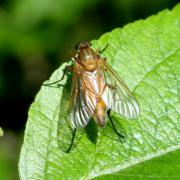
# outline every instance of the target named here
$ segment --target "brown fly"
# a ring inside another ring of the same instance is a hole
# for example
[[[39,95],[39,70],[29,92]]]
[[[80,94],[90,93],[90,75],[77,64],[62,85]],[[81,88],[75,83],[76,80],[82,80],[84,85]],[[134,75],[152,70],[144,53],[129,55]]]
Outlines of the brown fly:
[[[124,135],[119,134],[115,127],[114,123],[110,117],[110,109],[118,113],[124,117],[128,119],[133,119],[137,118],[140,112],[139,106],[136,99],[130,91],[126,85],[120,77],[106,61],[106,59],[101,57],[100,55],[105,48],[101,51],[97,50],[95,51],[91,48],[91,44],[87,42],[81,42],[75,46],[76,51],[76,55],[72,59],[74,62],[72,66],[66,68],[63,75],[61,79],[55,82],[45,85],[51,85],[56,83],[62,80],[64,76],[67,71],[71,71],[73,73],[71,93],[70,108],[70,121],[72,126],[74,130],[72,141],[70,146],[66,152],[69,152],[73,144],[74,139],[77,128],[84,128],[89,122],[92,117],[100,127],[104,127],[106,124],[106,114],[108,116],[113,128],[117,134],[121,137]]]

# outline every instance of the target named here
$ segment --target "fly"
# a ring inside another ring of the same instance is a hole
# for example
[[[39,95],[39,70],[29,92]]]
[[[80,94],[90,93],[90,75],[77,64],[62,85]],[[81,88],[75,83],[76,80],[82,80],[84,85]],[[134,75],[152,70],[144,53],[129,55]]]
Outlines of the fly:
[[[121,138],[124,135],[119,134],[110,116],[110,111],[112,110],[118,113],[124,117],[128,119],[133,119],[137,118],[140,112],[140,109],[136,99],[127,86],[120,77],[111,66],[107,63],[106,58],[101,57],[100,55],[105,48],[101,51],[97,50],[95,51],[91,48],[91,44],[87,42],[81,42],[75,46],[76,51],[76,55],[72,58],[73,64],[72,66],[67,66],[61,79],[57,81],[46,85],[51,85],[61,81],[64,77],[67,71],[71,71],[73,73],[72,82],[71,92],[70,107],[70,121],[73,128],[74,129],[72,141],[70,146],[66,152],[69,152],[73,144],[75,136],[76,129],[80,128],[84,128],[89,122],[92,117],[100,127],[104,127],[106,125],[107,117],[108,116],[114,130]]]

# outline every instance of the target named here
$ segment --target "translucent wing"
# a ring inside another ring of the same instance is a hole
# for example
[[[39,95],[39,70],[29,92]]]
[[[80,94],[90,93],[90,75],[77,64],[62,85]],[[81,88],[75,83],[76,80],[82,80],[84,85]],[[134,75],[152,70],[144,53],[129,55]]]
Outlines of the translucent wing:
[[[104,74],[105,80],[107,85],[104,92],[104,100],[108,106],[108,108],[109,108],[125,117],[125,118],[132,119],[137,118],[140,112],[139,106],[136,99],[130,91],[126,85],[116,72],[115,72],[102,58],[101,63],[103,67],[101,68],[104,70]]]
[[[82,90],[82,88],[83,78],[78,75],[79,74],[74,73],[74,75],[72,81],[71,105],[70,109],[71,109],[70,115],[70,119],[71,123],[74,128],[81,128],[85,127],[88,123],[90,119],[92,116],[93,112],[88,105],[87,99],[85,96],[85,91]]]

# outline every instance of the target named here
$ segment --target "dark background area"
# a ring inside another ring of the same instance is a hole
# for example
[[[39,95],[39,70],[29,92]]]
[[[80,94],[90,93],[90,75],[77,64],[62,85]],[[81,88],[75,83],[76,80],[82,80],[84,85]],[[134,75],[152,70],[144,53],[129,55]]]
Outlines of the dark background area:
[[[122,27],[128,23],[139,19],[143,19],[166,8],[170,9],[178,3],[178,0],[119,0],[99,0],[95,1],[89,0],[69,0],[63,1],[29,0],[4,0],[0,2],[0,126],[4,131],[4,135],[0,140],[0,179],[17,179],[17,164],[24,131],[27,118],[28,109],[40,87],[43,81],[47,79],[55,69],[59,67],[61,63],[67,60],[71,50],[73,50],[76,43],[82,41],[88,41],[99,38],[105,32],[110,31],[117,27]]]

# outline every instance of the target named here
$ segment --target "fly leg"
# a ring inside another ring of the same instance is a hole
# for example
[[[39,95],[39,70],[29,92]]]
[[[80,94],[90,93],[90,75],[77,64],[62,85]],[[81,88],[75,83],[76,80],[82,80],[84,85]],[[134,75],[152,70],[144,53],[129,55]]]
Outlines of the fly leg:
[[[63,74],[61,78],[61,79],[58,80],[51,83],[47,83],[46,85],[46,83],[42,85],[45,86],[50,86],[59,82],[62,81],[67,73],[68,72],[72,72],[72,66],[66,66],[64,70],[63,69]]]
[[[99,50],[101,49],[97,49],[97,53],[101,54],[106,50],[109,45],[107,43],[106,45],[103,49]]]
[[[70,146],[69,147],[66,152],[67,153],[69,153],[73,145],[76,133],[76,127],[73,132],[73,133]]]
[[[115,133],[121,138],[125,138],[123,135],[118,132],[110,116],[111,109],[110,111],[110,108],[107,112],[107,114],[109,118],[111,124]]]

